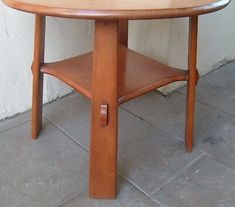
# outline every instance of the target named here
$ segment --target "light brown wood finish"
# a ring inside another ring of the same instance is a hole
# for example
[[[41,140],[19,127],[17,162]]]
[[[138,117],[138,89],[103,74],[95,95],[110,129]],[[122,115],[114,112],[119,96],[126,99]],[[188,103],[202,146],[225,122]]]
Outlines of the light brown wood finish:
[[[36,15],[35,18],[35,31],[34,52],[34,58],[32,66],[33,79],[32,98],[32,127],[31,132],[33,140],[34,139],[36,139],[39,134],[40,131],[42,126],[42,109],[43,89],[43,74],[40,70],[41,65],[44,61],[44,55],[45,35],[45,17],[40,15]]]
[[[196,86],[199,76],[198,78],[197,63],[197,51],[198,21],[198,16],[194,16],[189,18],[189,33],[188,54],[188,62],[189,78],[187,84],[187,99],[186,120],[185,135],[186,151],[191,152],[193,147],[193,143],[194,125],[195,104],[195,94]]]
[[[9,0],[3,0],[4,3],[13,8],[24,11],[32,13],[36,13],[41,14],[47,16],[54,16],[71,18],[102,19],[157,19],[164,18],[183,17],[203,14],[216,11],[225,7],[231,0],[146,0],[142,1],[138,0],[73,0]]]
[[[118,99],[117,94],[118,88],[117,77],[118,55],[118,21],[112,21],[106,22],[100,21],[96,21],[95,26],[94,51],[93,58],[92,85],[92,109],[91,134],[90,157],[90,181],[89,188],[90,196],[97,198],[106,198],[110,199],[116,197],[117,164],[117,136],[118,114]],[[102,105],[107,105],[107,117],[108,121],[106,126],[103,126],[101,119],[102,119]]]
[[[188,71],[182,70],[165,65],[143,55],[133,51],[122,45],[119,46],[118,77],[118,96],[119,104],[121,104],[136,97],[160,87],[173,82],[187,80],[188,78]],[[55,76],[75,89],[79,92],[83,94],[91,100],[92,94],[92,89],[91,85],[92,79],[92,57],[93,53],[89,53],[83,55],[72,58],[58,62],[54,63],[49,63],[42,65],[41,72],[49,74]]]
[[[47,63],[42,65],[41,70],[42,72],[56,77],[70,86],[90,99],[91,99],[92,95],[92,86],[91,88],[92,73],[93,53],[88,53],[83,55],[82,55],[65,60],[53,63]]]
[[[32,137],[36,138],[40,131],[42,123],[42,101],[43,73],[47,73],[56,77],[68,84],[89,98],[92,102],[91,135],[90,156],[90,178],[89,191],[91,197],[100,198],[115,198],[116,194],[117,162],[117,133],[118,105],[143,94],[174,81],[187,80],[188,84],[187,97],[187,105],[186,128],[185,132],[186,148],[188,152],[192,152],[195,99],[195,86],[198,79],[198,73],[196,68],[198,15],[213,12],[223,8],[229,4],[230,0],[146,0],[142,1],[138,0],[3,0],[4,3],[13,8],[27,12],[36,13],[34,62],[32,68],[33,74],[33,98],[32,121]],[[128,20],[135,19],[156,19],[165,18],[184,17],[186,16],[190,17],[189,38],[188,72],[167,66],[128,49]],[[55,63],[43,64],[44,60],[45,16],[56,16],[68,18],[96,19],[95,25],[94,52]]]

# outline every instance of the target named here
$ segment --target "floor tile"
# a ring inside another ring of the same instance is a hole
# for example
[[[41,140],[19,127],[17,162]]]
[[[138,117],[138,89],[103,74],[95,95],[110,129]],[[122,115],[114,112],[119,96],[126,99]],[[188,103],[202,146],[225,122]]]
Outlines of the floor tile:
[[[215,109],[210,109],[210,113],[199,123],[196,130],[195,143],[195,148],[199,148],[203,150],[212,155],[216,159],[226,164],[235,169],[235,116],[230,115],[226,113],[221,112]]]
[[[167,207],[193,207],[197,206],[204,207],[235,207],[235,171],[221,164],[209,157],[205,156],[205,157],[195,164],[180,177],[172,182],[160,192],[152,197],[152,199],[159,202],[162,206]]]
[[[122,122],[120,123],[119,150],[119,160],[118,164],[120,172],[124,176],[139,189],[147,195],[150,195],[154,192],[159,190],[169,182],[172,178],[176,176],[191,162],[195,159],[201,156],[201,152],[196,149],[190,154],[185,152],[184,142],[177,140],[158,129],[140,120],[136,119],[133,115],[126,113],[122,114]]]
[[[193,154],[188,154],[185,152],[184,143],[171,137],[165,133],[122,109],[119,109],[119,156],[118,165],[121,172],[129,181],[133,183],[146,194],[149,195],[154,191],[161,188],[163,186],[189,163],[202,153],[196,150]],[[85,148],[89,149],[89,135],[88,131],[89,121],[89,101],[78,95],[74,94],[64,99],[59,100],[53,105],[49,106],[46,110],[45,115],[50,120],[58,127],[70,135],[74,139],[81,143]]]
[[[44,116],[51,121],[51,122],[68,135],[79,142],[82,146],[87,148],[89,147],[90,127],[90,101],[84,97],[75,92],[63,98],[59,99],[52,103],[44,106]]]
[[[2,207],[26,207],[30,206],[37,207],[56,207],[87,189],[87,180],[88,172],[87,168],[88,164],[88,156],[86,151],[84,150],[77,144],[65,137],[65,135],[58,130],[51,124],[47,121],[43,122],[43,129],[37,141],[30,138],[30,124],[28,123],[18,126],[10,130],[0,133],[0,140],[0,205]]]
[[[117,197],[116,200],[104,200],[90,199],[87,192],[78,197],[64,205],[63,207],[160,207],[159,205],[148,198],[138,191],[132,186],[125,181],[120,176],[119,179],[119,192]]]
[[[169,94],[166,98],[160,94],[156,92],[151,93],[147,94],[124,104],[123,107],[136,115],[149,122],[158,128],[162,129],[176,138],[184,141],[185,123],[186,99],[183,95],[175,93]],[[208,107],[205,105],[197,102],[196,107],[196,123],[200,121],[204,117],[207,115]]]
[[[17,115],[10,118],[5,119],[0,121],[0,132],[5,131],[13,127],[17,126],[26,122],[30,120],[31,118],[31,111],[29,111],[19,114],[17,114]]]
[[[209,104],[229,113],[231,113],[235,115],[235,106],[234,108],[235,102],[235,62],[226,65],[221,68],[210,73],[202,77],[199,82],[197,88],[197,96],[199,100],[205,103]],[[177,91],[185,95],[185,87],[184,87],[180,89]]]

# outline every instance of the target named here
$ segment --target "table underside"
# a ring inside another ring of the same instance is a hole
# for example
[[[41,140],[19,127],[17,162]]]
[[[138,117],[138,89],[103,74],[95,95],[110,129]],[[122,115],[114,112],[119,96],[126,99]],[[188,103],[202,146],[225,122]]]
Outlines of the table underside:
[[[145,56],[134,51],[129,49],[123,45],[120,45],[119,49],[118,62],[118,99],[120,104],[160,87],[173,82],[180,81],[188,80],[188,71],[182,70],[165,65]],[[51,63],[47,63],[43,64],[41,68],[41,72],[47,74],[54,76],[70,86],[87,97],[87,98],[92,99],[92,71],[93,53],[91,52],[86,54],[85,54],[68,59],[59,62]],[[108,70],[108,68],[104,68],[104,70]]]

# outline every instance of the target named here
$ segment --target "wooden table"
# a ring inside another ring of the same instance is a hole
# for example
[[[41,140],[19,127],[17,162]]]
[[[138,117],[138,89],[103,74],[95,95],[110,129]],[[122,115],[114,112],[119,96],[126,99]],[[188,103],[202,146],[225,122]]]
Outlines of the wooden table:
[[[91,100],[92,104],[91,123],[90,168],[89,191],[91,197],[115,199],[116,193],[117,167],[117,150],[118,106],[125,102],[157,88],[176,81],[187,81],[187,100],[186,123],[185,138],[187,151],[191,153],[193,144],[193,134],[195,99],[195,87],[199,76],[196,67],[197,45],[198,19],[199,15],[216,11],[221,9],[228,5],[231,0],[110,0],[3,0],[4,3],[13,8],[27,12],[36,14],[35,25],[35,37],[34,58],[32,67],[33,77],[32,129],[32,137],[37,138],[42,125],[42,112],[43,74],[46,73],[56,77],[71,86]],[[182,70],[165,65],[128,49],[128,20],[149,19],[175,18],[178,17],[189,17],[189,36],[188,59],[188,71]],[[54,16],[67,18],[86,19],[95,19],[94,52],[53,63],[44,63],[45,16]]]

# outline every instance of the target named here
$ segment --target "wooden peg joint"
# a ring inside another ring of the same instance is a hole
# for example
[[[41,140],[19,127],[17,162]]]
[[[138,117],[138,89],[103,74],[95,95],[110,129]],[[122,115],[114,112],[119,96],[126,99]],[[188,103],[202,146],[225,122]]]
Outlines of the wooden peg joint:
[[[108,105],[106,104],[101,104],[100,109],[100,118],[101,126],[103,126],[103,127],[108,125]]]
[[[196,68],[195,82],[197,85],[199,78],[200,80],[200,75],[197,69]],[[187,71],[186,74],[186,80],[189,80],[189,75],[190,71]]]
[[[34,62],[32,62],[31,68],[32,74],[34,71]]]
[[[33,61],[31,65],[31,70],[34,75],[35,62]],[[43,64],[44,63],[40,63],[39,68],[41,68]],[[37,74],[37,69],[36,72]]]

